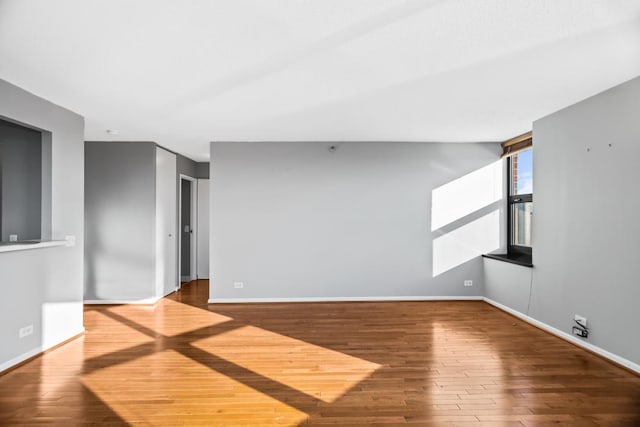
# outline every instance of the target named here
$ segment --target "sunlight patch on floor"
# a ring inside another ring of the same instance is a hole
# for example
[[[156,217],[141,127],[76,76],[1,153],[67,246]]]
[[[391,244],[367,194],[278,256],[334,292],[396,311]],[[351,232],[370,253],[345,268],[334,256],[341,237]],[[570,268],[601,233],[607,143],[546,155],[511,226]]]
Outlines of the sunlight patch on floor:
[[[95,371],[82,377],[82,383],[86,386],[123,419],[132,424],[141,423],[151,425],[165,424],[179,419],[189,425],[229,426],[238,425],[269,425],[294,426],[307,418],[306,414],[261,392],[192,360],[172,350],[167,350]],[[162,375],[154,374],[161,371]]]
[[[381,365],[309,343],[252,326],[245,326],[234,330],[193,342],[193,346],[309,395],[328,403],[334,402],[351,388],[374,373]]]
[[[223,323],[232,320],[230,317],[211,312],[186,304],[170,300],[165,298],[152,307],[136,306],[115,306],[109,310],[159,334],[169,337],[184,334],[191,331]]]
[[[150,343],[155,340],[135,329],[105,315],[99,311],[91,310],[86,310],[84,319],[86,332],[84,338],[84,355],[88,358],[93,358],[131,348],[138,345]]]

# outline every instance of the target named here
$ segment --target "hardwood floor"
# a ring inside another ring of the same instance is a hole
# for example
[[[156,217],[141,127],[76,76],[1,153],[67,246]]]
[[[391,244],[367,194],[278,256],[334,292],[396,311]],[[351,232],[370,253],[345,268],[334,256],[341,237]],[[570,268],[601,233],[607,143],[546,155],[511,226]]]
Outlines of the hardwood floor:
[[[359,425],[395,426],[402,425],[583,425],[640,426],[640,378],[580,349],[512,317],[483,302],[406,302],[207,305],[208,282],[199,280],[153,306],[86,306],[85,314],[86,335],[0,377],[0,425],[124,425],[129,424],[234,426]]]

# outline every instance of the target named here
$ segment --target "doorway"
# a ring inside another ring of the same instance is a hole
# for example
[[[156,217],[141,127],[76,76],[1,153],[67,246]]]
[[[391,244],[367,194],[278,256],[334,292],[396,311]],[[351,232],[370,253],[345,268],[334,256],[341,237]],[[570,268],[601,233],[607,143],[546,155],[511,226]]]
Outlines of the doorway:
[[[197,183],[196,179],[185,175],[181,174],[179,188],[179,248],[179,283],[181,284],[196,279],[196,244],[197,236],[195,230],[197,225],[196,221]]]

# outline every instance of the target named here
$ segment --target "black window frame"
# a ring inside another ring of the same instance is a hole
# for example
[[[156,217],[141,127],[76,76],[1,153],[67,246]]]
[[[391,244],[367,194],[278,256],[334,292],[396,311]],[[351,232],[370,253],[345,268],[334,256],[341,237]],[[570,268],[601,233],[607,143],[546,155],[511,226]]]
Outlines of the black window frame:
[[[514,240],[512,218],[512,209],[514,205],[528,202],[533,203],[533,193],[516,195],[512,195],[512,169],[513,155],[507,156],[507,205],[507,254],[509,258],[525,263],[531,264],[532,260],[532,247],[513,244]],[[533,146],[526,149],[530,149],[533,150]]]

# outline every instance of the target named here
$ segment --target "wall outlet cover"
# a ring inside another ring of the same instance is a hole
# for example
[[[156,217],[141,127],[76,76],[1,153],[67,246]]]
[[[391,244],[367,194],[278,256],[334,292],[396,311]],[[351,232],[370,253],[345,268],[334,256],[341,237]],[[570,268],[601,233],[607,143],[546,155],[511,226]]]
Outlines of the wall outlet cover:
[[[243,288],[244,284],[243,282],[234,282],[234,288],[238,289]]]
[[[471,280],[465,280],[464,282],[464,286],[467,287],[469,287],[473,286],[473,281]]]
[[[24,327],[19,330],[19,338],[23,338],[27,336],[32,334],[34,329],[33,326],[34,325],[29,325],[25,327]]]
[[[18,235],[16,234],[10,234],[9,237],[9,241],[12,242],[17,242],[18,240]]]
[[[574,320],[586,328],[587,327],[587,319],[584,317],[576,314],[574,317]]]

